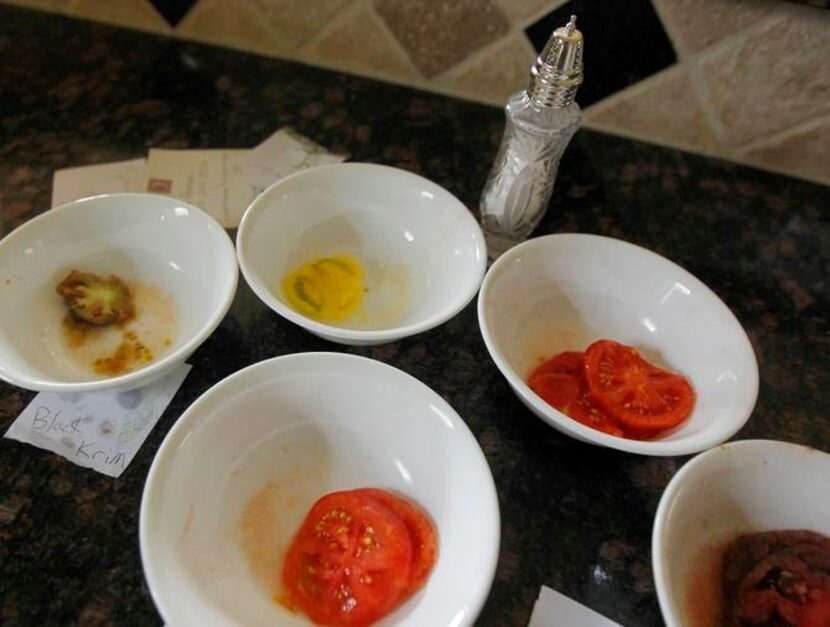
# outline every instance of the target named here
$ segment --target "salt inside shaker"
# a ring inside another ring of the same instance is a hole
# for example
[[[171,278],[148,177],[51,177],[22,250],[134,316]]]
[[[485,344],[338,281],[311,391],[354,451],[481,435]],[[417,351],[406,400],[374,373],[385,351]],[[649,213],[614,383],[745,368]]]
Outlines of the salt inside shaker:
[[[580,110],[574,99],[583,78],[582,69],[583,36],[576,26],[576,16],[571,16],[569,24],[555,30],[531,70],[531,76],[528,88],[511,95],[505,107],[506,125],[500,148],[481,196],[480,211],[482,226],[487,242],[490,259],[494,260],[510,247],[526,239],[541,220],[549,203],[562,154],[580,125]]]

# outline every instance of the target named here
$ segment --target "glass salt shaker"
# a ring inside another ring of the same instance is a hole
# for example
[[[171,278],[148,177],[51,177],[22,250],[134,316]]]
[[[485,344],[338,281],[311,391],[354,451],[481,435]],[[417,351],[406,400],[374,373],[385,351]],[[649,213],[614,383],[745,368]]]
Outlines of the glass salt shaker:
[[[480,200],[481,223],[487,242],[489,258],[494,260],[509,248],[526,239],[543,217],[551,196],[560,160],[565,149],[580,125],[580,110],[574,99],[583,78],[582,69],[583,36],[576,26],[576,16],[571,16],[569,24],[555,30],[531,70],[529,87],[510,96],[505,108],[506,124],[503,139]]]

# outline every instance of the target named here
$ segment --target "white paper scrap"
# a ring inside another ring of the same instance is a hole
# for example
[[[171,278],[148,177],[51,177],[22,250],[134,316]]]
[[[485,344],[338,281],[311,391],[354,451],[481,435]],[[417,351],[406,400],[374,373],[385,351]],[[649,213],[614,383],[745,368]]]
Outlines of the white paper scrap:
[[[237,173],[255,188],[258,194],[271,184],[284,177],[307,168],[341,162],[348,158],[348,155],[338,155],[330,153],[323,147],[289,128],[282,128],[274,133],[248,153],[237,169]]]
[[[55,207],[78,199],[105,193],[130,192],[144,192],[146,185],[146,176],[145,171],[146,161],[143,157],[131,160],[69,168],[55,171],[53,175],[53,182],[51,206]]]
[[[620,627],[619,624],[584,606],[564,595],[543,585],[539,596],[535,604],[528,627]]]
[[[235,174],[236,169],[242,164],[249,151],[236,149],[181,150],[169,149],[151,149],[147,156],[147,192],[169,195],[194,205],[205,211],[227,228],[237,227],[245,210],[257,194],[253,186]]]
[[[4,436],[54,452],[80,466],[88,467],[111,477],[119,477],[132,460],[183,382],[192,367],[184,363],[166,376],[145,387],[129,391],[63,394],[40,392],[8,429]]]

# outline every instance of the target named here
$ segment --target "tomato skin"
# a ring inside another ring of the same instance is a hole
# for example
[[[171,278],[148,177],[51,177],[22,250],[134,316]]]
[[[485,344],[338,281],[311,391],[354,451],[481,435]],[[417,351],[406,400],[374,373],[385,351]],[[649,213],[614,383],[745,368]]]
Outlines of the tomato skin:
[[[595,403],[586,382],[584,372],[584,357],[582,352],[564,352],[540,364],[530,375],[528,383],[532,390],[546,402],[569,417],[592,428],[620,437],[624,435],[623,431],[612,417]]]
[[[657,367],[644,360],[634,348],[609,340],[600,340],[589,346],[585,353],[574,351],[563,352],[540,364],[529,374],[528,383],[532,390],[546,402],[571,418],[593,428],[615,436],[641,440],[651,439],[664,430],[676,426],[690,415],[695,401],[694,390],[684,377]]]
[[[545,373],[532,377],[529,382],[530,388],[547,403],[569,416],[570,409],[577,404],[580,394],[580,383],[578,378],[567,374]]]
[[[584,353],[576,351],[566,351],[555,356],[539,364],[530,375],[529,379],[545,374],[565,374],[575,376],[581,376],[584,372]]]
[[[591,393],[597,404],[614,417],[626,428],[642,430],[667,429],[678,425],[690,415],[695,401],[695,393],[688,381],[680,375],[657,367],[646,361],[634,348],[609,340],[600,340],[590,345],[585,353],[585,373]]]
[[[326,625],[368,625],[393,610],[401,601],[411,579],[412,545],[405,523],[389,509],[377,501],[347,491],[332,493],[321,498],[313,505],[288,550],[283,567],[283,578],[290,606],[300,609],[316,623]]]
[[[437,559],[438,549],[437,535],[433,523],[427,514],[416,504],[387,491],[373,488],[365,488],[355,491],[355,493],[375,500],[389,509],[402,520],[408,530],[412,546],[412,566],[410,583],[403,592],[404,597],[408,597],[424,585]]]
[[[653,439],[659,435],[662,431],[662,429],[642,429],[624,428],[624,437],[637,440],[645,441]]]

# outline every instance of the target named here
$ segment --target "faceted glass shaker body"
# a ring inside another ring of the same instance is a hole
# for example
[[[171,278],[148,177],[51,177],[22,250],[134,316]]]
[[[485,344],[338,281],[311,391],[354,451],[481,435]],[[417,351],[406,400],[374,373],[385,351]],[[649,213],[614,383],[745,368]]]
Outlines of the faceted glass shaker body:
[[[506,121],[504,136],[491,172],[482,194],[480,209],[482,224],[487,240],[490,257],[495,258],[508,248],[526,239],[539,223],[547,208],[552,192],[560,160],[564,151],[580,124],[579,106],[573,103],[561,108],[537,106],[523,90],[511,96],[505,109]]]

